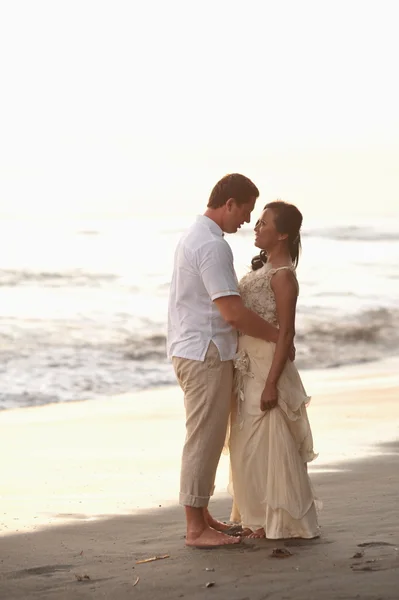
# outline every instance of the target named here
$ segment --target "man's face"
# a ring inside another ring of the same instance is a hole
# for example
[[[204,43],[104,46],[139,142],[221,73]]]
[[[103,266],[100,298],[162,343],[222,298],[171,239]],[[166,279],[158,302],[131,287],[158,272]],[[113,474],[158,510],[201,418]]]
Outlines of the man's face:
[[[251,214],[255,206],[256,198],[252,197],[248,202],[240,205],[237,204],[233,198],[229,199],[226,203],[226,209],[223,227],[224,232],[229,233],[235,233],[245,222],[250,224]]]

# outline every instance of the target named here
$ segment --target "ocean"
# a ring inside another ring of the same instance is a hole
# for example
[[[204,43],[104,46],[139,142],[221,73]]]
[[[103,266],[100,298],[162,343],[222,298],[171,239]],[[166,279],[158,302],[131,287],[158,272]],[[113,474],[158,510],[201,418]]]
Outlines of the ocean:
[[[5,219],[0,222],[0,408],[4,409],[93,398],[175,383],[173,370],[165,354],[165,340],[168,292],[172,269],[174,248],[181,234],[194,218],[151,215],[147,217],[83,221],[30,221]],[[299,369],[332,368],[399,355],[399,229],[394,219],[359,219],[350,223],[331,219],[309,222],[303,227],[301,256],[298,271],[300,290],[297,315],[296,360]],[[256,251],[253,245],[253,225],[248,225],[237,233],[226,237],[233,250],[238,277],[245,274]]]

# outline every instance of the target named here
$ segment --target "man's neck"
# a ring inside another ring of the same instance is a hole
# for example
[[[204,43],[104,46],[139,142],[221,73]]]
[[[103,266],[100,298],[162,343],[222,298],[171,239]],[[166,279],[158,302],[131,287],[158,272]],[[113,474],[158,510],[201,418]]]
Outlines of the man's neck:
[[[222,212],[218,209],[213,209],[209,208],[205,211],[204,215],[216,223],[222,230],[223,232],[222,221]]]

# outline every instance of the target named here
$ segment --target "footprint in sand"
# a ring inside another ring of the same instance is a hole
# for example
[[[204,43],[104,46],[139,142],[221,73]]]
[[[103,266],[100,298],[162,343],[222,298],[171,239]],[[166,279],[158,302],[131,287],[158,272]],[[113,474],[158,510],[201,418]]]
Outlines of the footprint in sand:
[[[356,552],[352,557],[352,559],[364,559],[360,562],[352,563],[349,567],[354,571],[374,571],[395,569],[399,568],[398,555],[397,548],[394,544],[382,541],[377,541],[373,542],[366,542],[358,544],[358,547],[365,549],[360,552]],[[390,549],[394,547],[394,551]]]
[[[39,567],[29,568],[16,571],[10,573],[5,577],[8,579],[17,579],[29,576],[41,575],[50,576],[55,573],[59,571],[67,571],[71,569],[73,565],[59,564],[57,565],[47,565]]]
[[[379,542],[377,541],[373,542],[367,542],[361,543],[356,546],[361,547],[370,547],[389,546],[393,547],[395,546],[394,544],[382,541]]]

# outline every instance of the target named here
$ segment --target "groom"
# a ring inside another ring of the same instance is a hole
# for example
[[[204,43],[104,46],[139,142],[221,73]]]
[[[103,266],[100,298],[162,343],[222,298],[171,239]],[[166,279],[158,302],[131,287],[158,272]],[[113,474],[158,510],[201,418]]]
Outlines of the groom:
[[[168,316],[168,354],[172,361],[177,379],[183,391],[186,414],[186,437],[182,456],[180,494],[180,502],[185,508],[187,526],[186,545],[200,548],[236,544],[241,539],[225,534],[228,526],[212,518],[207,507],[213,491],[217,467],[225,439],[231,403],[233,380],[233,361],[237,347],[237,330],[245,334],[276,343],[278,330],[244,306],[239,294],[231,249],[224,237],[224,233],[235,233],[245,222],[249,223],[259,191],[250,179],[240,174],[230,174],[221,179],[212,190],[205,213],[199,217],[179,241],[175,254],[173,275],[170,290]]]

